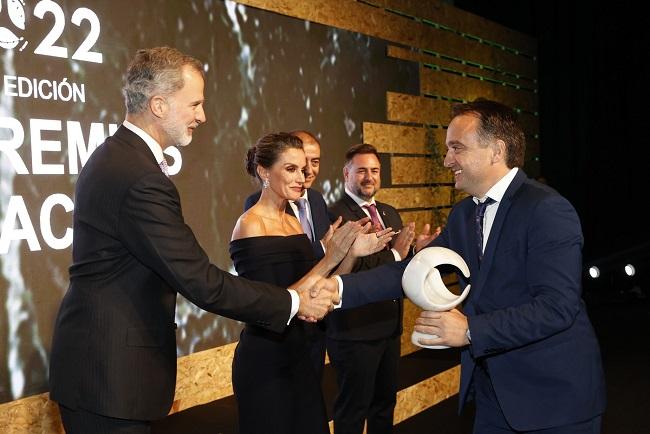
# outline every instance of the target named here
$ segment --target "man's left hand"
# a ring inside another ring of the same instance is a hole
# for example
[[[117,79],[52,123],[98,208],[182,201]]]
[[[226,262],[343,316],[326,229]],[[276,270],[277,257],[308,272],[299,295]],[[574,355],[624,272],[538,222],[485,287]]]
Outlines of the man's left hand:
[[[467,317],[457,309],[453,309],[445,312],[423,311],[416,320],[415,330],[419,332],[431,335],[437,335],[437,338],[427,339],[420,339],[419,342],[424,345],[444,345],[454,347],[461,347],[469,344],[466,334],[468,327]]]

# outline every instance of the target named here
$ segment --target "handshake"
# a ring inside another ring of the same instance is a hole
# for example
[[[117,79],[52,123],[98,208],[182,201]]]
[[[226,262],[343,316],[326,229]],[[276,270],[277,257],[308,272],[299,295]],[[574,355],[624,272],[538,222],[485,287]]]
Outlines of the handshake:
[[[370,219],[366,217],[356,221],[349,221],[342,225],[342,220],[340,216],[332,225],[321,241],[325,251],[325,257],[317,264],[302,279],[290,287],[299,294],[300,303],[297,315],[300,319],[310,322],[315,322],[321,319],[341,303],[337,279],[324,277],[329,275],[334,269],[336,274],[344,274],[350,271],[357,258],[382,251],[397,233],[388,228],[377,232],[369,232],[371,228]],[[409,235],[413,232],[410,226],[407,231],[402,231],[403,235],[398,235],[398,240],[404,239],[409,245],[413,238]]]
[[[338,305],[341,303],[338,286],[338,282],[334,277],[326,278],[315,275],[308,275],[292,287],[298,294],[300,299],[300,303],[297,315],[299,319],[309,322],[316,322],[322,319]]]
[[[339,280],[333,277],[326,277],[336,268],[333,274],[345,274],[351,271],[353,265],[357,258],[381,251],[396,236],[391,247],[395,250],[401,259],[408,258],[412,244],[415,240],[415,251],[419,250],[430,243],[440,232],[440,228],[430,235],[430,224],[425,225],[423,233],[415,237],[415,223],[409,223],[400,230],[396,232],[389,228],[376,232],[369,232],[371,225],[368,218],[364,218],[357,221],[348,221],[340,227],[342,220],[340,216],[331,226],[329,231],[321,241],[326,247],[325,257],[308,273],[291,287],[299,294],[300,303],[297,315],[300,319],[310,322],[315,322],[322,319],[326,315],[341,304],[341,295],[339,285]]]
[[[336,306],[340,304],[340,298],[338,282],[335,278],[327,278],[331,271],[336,269],[337,274],[349,272],[356,258],[375,253],[383,249],[396,233],[390,228],[374,233],[369,231],[371,227],[370,218],[364,218],[357,221],[349,221],[342,225],[342,219],[340,216],[332,225],[321,241],[325,251],[325,257],[317,264],[301,279],[290,287],[299,294],[300,303],[297,315],[300,319],[310,322],[315,322],[320,320]]]

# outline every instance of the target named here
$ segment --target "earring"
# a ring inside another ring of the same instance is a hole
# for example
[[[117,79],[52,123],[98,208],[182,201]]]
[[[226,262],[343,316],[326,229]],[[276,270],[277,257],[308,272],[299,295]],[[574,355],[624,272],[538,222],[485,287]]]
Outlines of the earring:
[[[269,183],[270,184],[268,179],[263,179],[263,183],[262,184],[264,189],[267,189],[269,187]]]

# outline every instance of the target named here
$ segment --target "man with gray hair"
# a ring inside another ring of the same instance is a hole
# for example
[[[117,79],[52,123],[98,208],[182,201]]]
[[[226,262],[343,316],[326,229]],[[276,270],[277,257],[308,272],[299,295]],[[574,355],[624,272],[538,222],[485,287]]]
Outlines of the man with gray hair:
[[[75,192],[73,263],[70,269],[70,284],[57,316],[52,345],[50,369],[50,397],[58,403],[67,434],[110,433],[149,433],[150,421],[167,416],[173,400],[176,376],[175,307],[177,292],[204,310],[280,332],[295,315],[313,320],[322,318],[332,307],[331,296],[312,299],[305,289],[311,282],[303,282],[289,290],[233,276],[213,265],[184,221],[178,192],[169,178],[163,150],[170,146],[185,146],[190,143],[194,129],[206,121],[203,105],[204,76],[201,62],[172,48],[160,47],[139,50],[127,70],[124,90],[127,112],[123,125],[94,152],[79,175]]]

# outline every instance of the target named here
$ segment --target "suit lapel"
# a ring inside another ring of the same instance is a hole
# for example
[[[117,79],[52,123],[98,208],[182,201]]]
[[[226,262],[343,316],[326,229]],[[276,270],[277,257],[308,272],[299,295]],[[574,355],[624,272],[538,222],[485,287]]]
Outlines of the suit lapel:
[[[359,205],[346,193],[345,195],[344,193],[343,199],[345,204],[349,209],[351,214],[353,214],[359,219],[368,217],[367,215]]]
[[[477,246],[478,242],[476,234],[475,223],[475,207],[469,206],[468,214],[465,220],[465,233],[468,234],[467,241],[468,239],[467,252],[470,252],[469,257],[468,266],[472,271],[473,277],[478,275],[479,268]],[[474,283],[471,287],[474,288]],[[474,282],[475,278],[472,279]]]
[[[147,161],[151,162],[152,166],[160,171],[160,168],[153,153],[145,141],[139,136],[123,125],[120,126],[112,137],[126,144],[145,156]],[[167,178],[171,183],[171,179]]]
[[[476,282],[472,285],[472,291],[474,294],[474,299],[477,300],[483,287],[492,265],[493,259],[498,246],[502,228],[510,210],[514,196],[526,178],[526,176],[520,168],[515,177],[503,197],[499,205],[489,236],[484,253],[482,263],[480,269],[478,267],[478,258],[475,258],[476,264],[476,268],[472,268],[478,271]],[[477,244],[475,235],[474,234],[475,245]]]
[[[324,220],[328,217],[325,215],[324,217],[322,212],[320,212],[319,204],[315,195],[320,194],[307,188],[307,195],[310,206],[312,220],[314,231],[317,237],[319,237],[318,230],[317,228],[325,227],[329,227],[329,221]]]
[[[146,156],[149,161],[158,168],[158,164],[156,160],[154,155],[149,147],[144,141],[144,140],[123,125],[121,125],[116,131],[113,137],[127,144],[139,152]]]
[[[385,227],[390,227],[394,229],[392,230],[397,230],[401,229],[401,222],[394,218],[393,217],[393,213],[387,211],[386,205],[380,202],[376,201],[378,212],[383,222]]]

